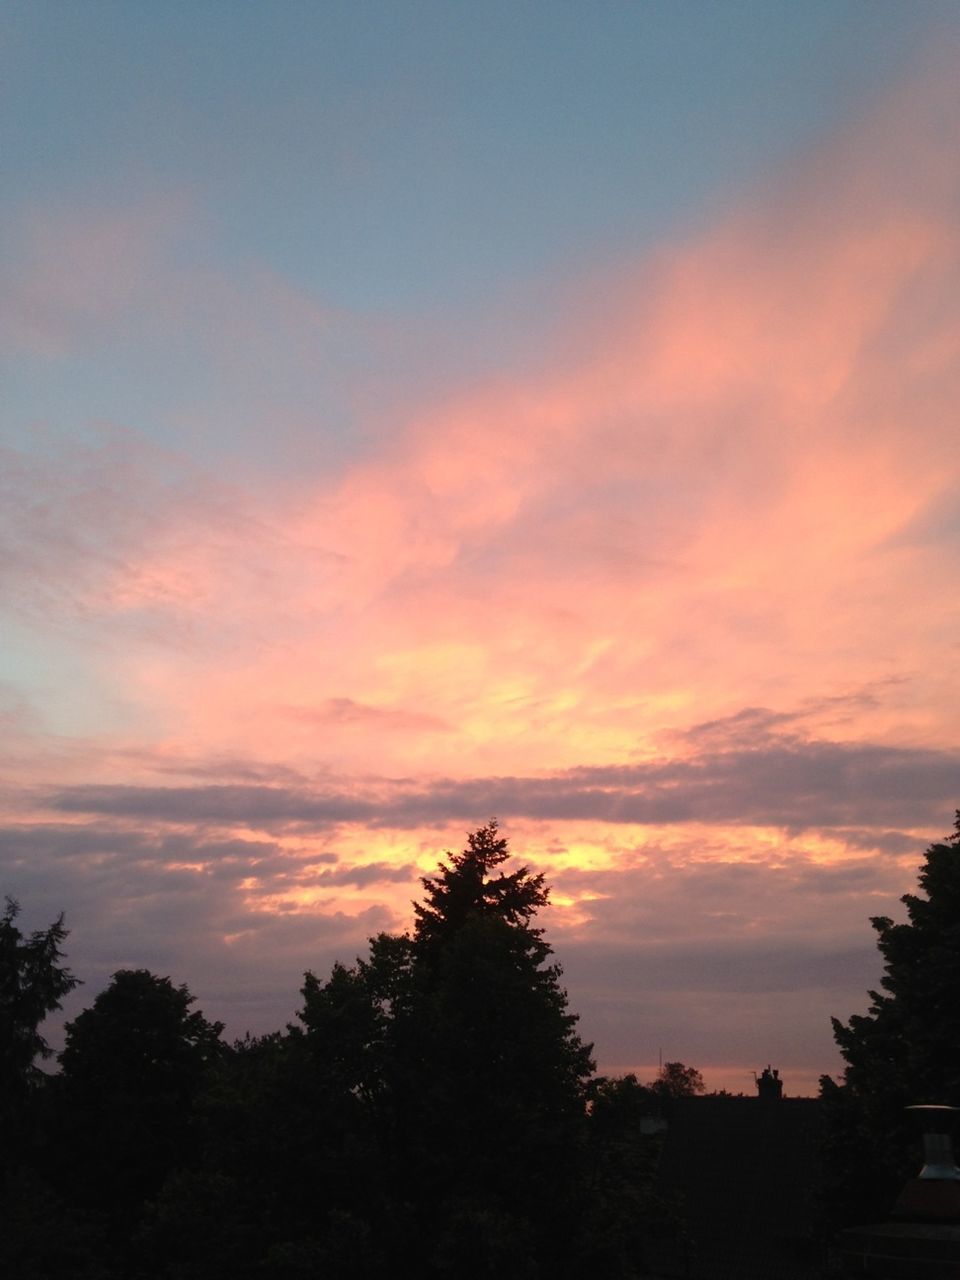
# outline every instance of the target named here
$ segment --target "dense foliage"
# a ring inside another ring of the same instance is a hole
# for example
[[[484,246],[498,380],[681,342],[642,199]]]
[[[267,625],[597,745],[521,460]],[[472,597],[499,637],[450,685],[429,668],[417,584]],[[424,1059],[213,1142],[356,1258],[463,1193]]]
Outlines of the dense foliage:
[[[833,1018],[835,1039],[846,1064],[841,1084],[825,1076],[820,1083],[827,1131],[825,1204],[833,1222],[871,1221],[885,1217],[905,1180],[916,1174],[919,1164],[919,1139],[916,1125],[903,1113],[906,1106],[917,1103],[960,1105],[960,810],[953,835],[929,847],[918,877],[922,893],[903,896],[908,921],[899,924],[884,916],[871,918],[884,964],[881,991],[871,991],[869,1013],[852,1016],[846,1024]]]
[[[59,1076],[38,1076],[25,1103],[35,1135],[4,1197],[7,1271],[11,1278],[75,1277],[79,1280],[287,1280],[364,1278],[391,1270],[429,1277],[604,1277],[628,1279],[643,1274],[643,1237],[658,1213],[651,1192],[656,1144],[641,1122],[657,1095],[634,1080],[594,1079],[590,1047],[581,1041],[549,946],[533,920],[549,896],[542,877],[522,867],[507,871],[508,844],[492,821],[427,879],[411,933],[374,937],[367,955],[350,966],[336,964],[326,981],[306,973],[297,1023],[272,1035],[225,1045],[220,1027],[195,1010],[189,990],[146,971],[122,971],[68,1027]],[[35,965],[36,1013],[50,1009],[74,980],[56,964],[65,932],[60,920],[46,936],[46,970]],[[675,1084],[696,1088],[696,1074],[676,1063]],[[16,1034],[37,1036],[38,1018],[21,1017]],[[20,1054],[20,1075],[29,1077],[31,1064]],[[18,1042],[5,1028],[5,1051]]]
[[[705,1086],[701,1072],[680,1062],[668,1062],[663,1064],[657,1077],[650,1087],[656,1097],[663,1099],[690,1097],[705,1093]]]
[[[0,923],[0,1098],[7,1102],[21,1095],[38,1077],[37,1058],[48,1058],[52,1052],[38,1029],[48,1013],[60,1008],[62,999],[79,983],[59,962],[62,958],[61,946],[67,934],[62,915],[47,929],[24,936],[15,924],[20,906],[8,896]]]

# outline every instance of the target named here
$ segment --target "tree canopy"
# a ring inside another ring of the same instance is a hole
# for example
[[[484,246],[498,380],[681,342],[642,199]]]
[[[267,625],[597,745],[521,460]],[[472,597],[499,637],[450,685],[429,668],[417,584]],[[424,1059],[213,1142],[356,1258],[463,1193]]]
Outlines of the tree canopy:
[[[183,1152],[194,1103],[210,1067],[223,1051],[221,1023],[207,1021],[201,1012],[190,1009],[195,1001],[187,987],[143,969],[118,971],[88,1009],[66,1024],[66,1043],[59,1057],[62,1125],[70,1150],[64,1157],[75,1179],[100,1199],[109,1188],[112,1212],[127,1213],[130,1200],[156,1193]]]
[[[921,893],[902,897],[908,920],[897,924],[888,916],[871,917],[883,963],[880,991],[870,991],[870,1010],[845,1022],[832,1018],[835,1039],[846,1064],[841,1085],[825,1076],[820,1084],[828,1122],[828,1155],[835,1197],[844,1200],[846,1218],[885,1213],[904,1179],[917,1171],[918,1137],[904,1113],[904,1107],[916,1103],[960,1104],[960,810],[953,834],[928,848],[918,876]]]
[[[663,1064],[656,1079],[650,1086],[652,1093],[659,1098],[675,1098],[696,1096],[705,1092],[705,1087],[702,1075],[698,1069],[687,1066],[681,1062],[668,1062]]]
[[[870,918],[884,963],[880,992],[870,991],[871,1009],[866,1015],[855,1015],[845,1024],[836,1018],[832,1020],[836,1042],[846,1062],[845,1083],[859,1093],[888,1098],[892,1102],[936,1102],[957,1105],[960,1100],[960,886],[960,814],[958,810],[954,834],[928,848],[919,875],[920,894],[906,894],[901,900],[907,911],[907,922],[897,923],[885,915]]]
[[[169,979],[142,969],[117,971],[106,989],[95,998],[93,1005],[66,1024],[66,1043],[59,1059],[65,1078],[75,1085],[110,1096],[118,1092],[155,1096],[188,1093],[208,1062],[220,1052],[223,1023],[209,1022],[200,1011],[190,1009],[196,1001],[185,984],[177,986]]]
[[[326,978],[305,974],[298,1021],[282,1032],[225,1045],[220,1024],[202,1017],[188,988],[144,970],[122,970],[67,1027],[60,1072],[31,1093],[34,1142],[30,1164],[0,1184],[6,1226],[5,1261],[12,1280],[61,1277],[83,1280],[136,1276],[144,1280],[357,1280],[386,1271],[400,1257],[424,1279],[496,1277],[500,1280],[632,1279],[642,1272],[643,1237],[660,1212],[651,1190],[658,1142],[643,1131],[649,1092],[633,1079],[598,1081],[537,913],[549,900],[543,876],[509,863],[509,845],[492,820],[425,878],[409,932],[379,934],[353,964],[336,963]],[[37,1013],[75,981],[58,965],[62,920],[44,938],[48,983]]]
[[[0,919],[0,1095],[9,1099],[35,1081],[39,1074],[35,1059],[50,1057],[51,1049],[39,1029],[46,1016],[61,1007],[61,1000],[80,982],[62,964],[62,945],[67,936],[62,913],[47,929],[24,935],[16,924],[20,909],[16,901],[7,896],[4,912]]]

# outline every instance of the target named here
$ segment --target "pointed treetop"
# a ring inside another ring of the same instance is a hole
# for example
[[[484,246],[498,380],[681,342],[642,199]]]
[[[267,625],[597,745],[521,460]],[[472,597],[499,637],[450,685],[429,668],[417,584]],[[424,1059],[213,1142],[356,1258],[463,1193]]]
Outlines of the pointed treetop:
[[[467,836],[467,848],[457,855],[448,854],[449,864],[441,863],[436,877],[423,877],[421,881],[426,892],[425,902],[413,904],[416,916],[415,937],[418,942],[438,941],[452,935],[469,920],[478,917],[494,917],[525,931],[533,938],[539,937],[543,930],[530,928],[529,921],[535,912],[547,903],[549,893],[542,874],[532,875],[526,865],[509,874],[495,872],[510,856],[507,839],[499,834],[496,818]]]
[[[61,1008],[61,1000],[80,983],[61,962],[63,958],[62,945],[68,934],[62,913],[47,929],[24,935],[16,924],[20,909],[16,900],[8,896],[0,920],[0,1114],[6,1098],[41,1077],[34,1059],[50,1057],[52,1051],[39,1029],[48,1014]]]

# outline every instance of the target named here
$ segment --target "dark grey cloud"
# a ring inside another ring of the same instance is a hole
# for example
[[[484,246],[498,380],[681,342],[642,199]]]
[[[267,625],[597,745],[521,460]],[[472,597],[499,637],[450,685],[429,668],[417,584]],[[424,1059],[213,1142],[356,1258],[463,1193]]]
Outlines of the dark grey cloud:
[[[838,827],[833,829],[832,834],[840,838],[849,849],[877,850],[893,855],[904,855],[916,852],[917,846],[916,836],[906,832],[890,830],[865,828]],[[950,800],[951,807],[955,807],[954,801]]]
[[[882,822],[898,825],[927,824],[939,814],[947,815],[960,790],[960,753],[917,748],[899,748],[868,744],[815,741],[780,744],[771,742],[757,749],[738,749],[702,754],[690,760],[569,771],[568,780],[583,783],[581,796],[607,795],[611,820],[660,823],[691,821],[778,825],[801,828]]]
[[[417,867],[413,863],[395,864],[378,862],[341,868],[331,871],[321,871],[309,877],[300,877],[297,883],[316,886],[336,886],[349,885],[362,888],[375,884],[390,883],[416,882],[418,875]]]
[[[292,887],[354,886],[360,888],[383,883],[416,882],[417,868],[411,863],[398,864],[383,862],[323,867],[327,864],[338,864],[338,855],[330,850],[290,851],[270,841],[242,839],[208,839],[200,835],[164,831],[153,833],[95,825],[43,824],[0,827],[0,869],[7,892],[34,898],[41,884],[70,884],[72,894],[87,902],[97,896],[103,901],[119,901],[130,894],[142,902],[154,895],[193,894],[200,884],[216,883],[219,892],[255,876],[261,896]]]
[[[669,731],[662,736],[668,741],[680,741],[718,749],[727,746],[743,747],[752,744],[768,742],[775,734],[782,737],[785,731],[795,728],[802,715],[799,711],[784,712],[762,707],[743,707],[733,714],[697,723],[686,729]]]
[[[790,712],[759,706],[748,706],[728,715],[696,723],[685,729],[667,731],[661,736],[666,743],[679,742],[703,749],[748,749],[771,744],[799,744],[817,735],[810,726],[841,725],[869,710],[879,707],[890,689],[903,683],[906,677],[898,675],[859,684],[836,693],[815,695],[804,698]]]
[[[960,752],[829,741],[769,741],[756,749],[740,747],[704,752],[694,757],[611,766],[584,766],[547,776],[494,777],[457,780],[440,778],[423,785],[384,781],[375,787],[326,784],[322,788],[233,784],[170,787],[94,785],[60,788],[48,800],[54,810],[169,823],[224,825],[241,823],[266,830],[307,828],[319,831],[345,823],[404,828],[460,820],[471,822],[490,816],[660,825],[689,822],[782,826],[797,829],[816,827],[915,827],[940,822],[947,828],[960,793]]]
[[[347,822],[375,820],[379,809],[373,802],[346,793],[254,784],[229,784],[168,787],[111,785],[75,786],[59,790],[52,798],[52,807],[63,812],[90,813],[130,819],[191,824],[229,825],[242,823],[268,829],[296,824],[320,828]]]
[[[105,827],[100,825],[39,823],[30,825],[20,824],[0,828],[0,854],[6,864],[44,854],[64,858],[98,854],[121,854],[136,858],[148,857],[165,863],[180,858],[200,858],[204,861],[240,858],[247,860],[275,857],[279,851],[275,842],[244,839],[204,839],[178,833],[147,833],[122,827]],[[335,855],[320,854],[318,859],[335,861]]]
[[[213,757],[201,760],[180,760],[173,762],[166,762],[147,752],[130,754],[137,763],[146,765],[155,773],[194,778],[215,779],[221,784],[226,780],[262,784],[304,785],[312,780],[303,771],[275,762],[254,762],[227,757]]]

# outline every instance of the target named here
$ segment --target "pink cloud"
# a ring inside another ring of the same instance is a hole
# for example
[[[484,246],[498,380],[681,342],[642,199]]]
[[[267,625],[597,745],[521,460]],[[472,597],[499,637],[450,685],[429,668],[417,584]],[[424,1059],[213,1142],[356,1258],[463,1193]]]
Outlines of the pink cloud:
[[[953,86],[936,77],[914,85],[753,196],[722,222],[584,288],[582,304],[556,320],[558,358],[526,374],[467,385],[434,402],[398,404],[389,426],[372,429],[370,454],[331,474],[308,473],[275,492],[241,495],[165,458],[167,481],[156,483],[157,458],[114,443],[78,469],[26,471],[7,566],[27,613],[40,596],[48,619],[71,601],[77,634],[100,636],[104,664],[151,725],[152,746],[175,755],[243,753],[290,767],[474,775],[558,769],[644,758],[661,750],[660,734],[761,704],[792,713],[812,696],[834,696],[867,681],[886,691],[844,726],[845,738],[956,744],[953,535],[917,545],[901,537],[956,488],[960,232],[952,185],[958,163],[950,132],[931,123],[959,117]],[[279,284],[261,289],[293,361],[308,361],[324,316]],[[105,288],[103,308],[127,306],[138,277],[120,252],[116,283]],[[252,327],[240,347],[257,346],[268,323],[244,310],[237,325]],[[134,264],[153,223],[119,243]],[[59,496],[46,508],[25,497],[33,487]],[[88,261],[103,262],[95,233]]]
[[[0,584],[30,690],[4,689],[5,769],[0,853],[10,886],[50,919],[66,904],[90,980],[125,963],[171,970],[223,993],[236,1031],[276,1027],[277,992],[293,1003],[301,969],[352,956],[369,932],[407,923],[418,877],[471,826],[498,810],[517,849],[556,886],[547,921],[585,1027],[611,1068],[651,1063],[664,1036],[675,1055],[730,1070],[765,1062],[769,1027],[806,1080],[832,1064],[827,1016],[857,1009],[874,960],[866,916],[895,908],[924,846],[947,826],[960,740],[957,567],[960,550],[956,408],[960,400],[960,105],[954,76],[934,67],[696,234],[583,284],[552,324],[554,354],[522,373],[403,395],[365,430],[362,456],[242,487],[122,428],[98,428],[67,450],[56,433],[0,458]],[[185,334],[282,455],[322,426],[320,409],[284,415],[281,384],[332,369],[331,335],[364,327],[266,271],[186,270],[177,249],[197,233],[197,210],[177,198],[148,201],[124,214],[74,210],[26,229],[8,293],[7,327],[20,347],[58,359],[138,325]],[[183,403],[181,424],[202,436],[214,410]]]
[[[274,503],[182,476],[158,488],[155,459],[109,449],[86,491],[64,480],[69,499],[60,525],[49,510],[19,553],[35,583],[68,578],[79,610],[126,635],[117,670],[137,698],[161,710],[167,733],[206,751],[239,744],[291,763],[303,756],[382,768],[446,766],[449,747],[430,727],[440,721],[458,726],[457,767],[465,772],[612,760],[651,748],[650,733],[757,702],[790,708],[807,695],[898,675],[913,681],[915,706],[903,688],[886,733],[952,732],[947,706],[931,698],[954,618],[950,560],[897,538],[956,484],[958,224],[945,176],[958,165],[949,142],[910,147],[931,116],[921,87],[820,150],[721,224],[627,269],[581,333],[576,310],[559,324],[563,361],[526,376],[470,386],[434,405],[409,408],[400,430],[340,476],[306,476]],[[416,708],[424,733],[357,735],[356,716],[291,724],[292,707]],[[313,322],[286,299],[292,334]],[[940,111],[955,110],[942,85],[933,84]]]

